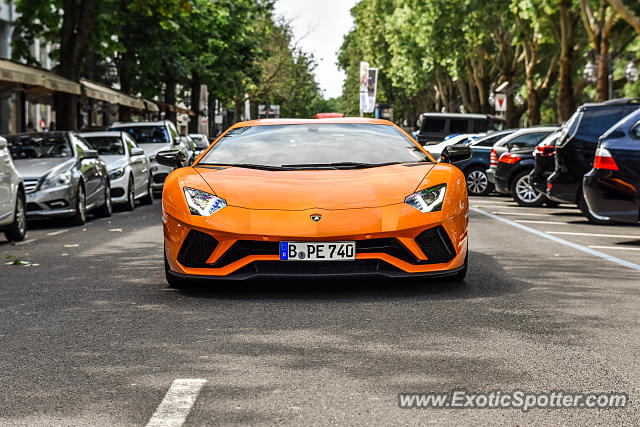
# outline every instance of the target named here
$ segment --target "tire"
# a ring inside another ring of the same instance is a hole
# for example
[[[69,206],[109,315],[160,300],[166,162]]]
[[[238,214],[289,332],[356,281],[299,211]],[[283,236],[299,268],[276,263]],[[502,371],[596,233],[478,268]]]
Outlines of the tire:
[[[528,170],[518,172],[511,182],[511,194],[513,198],[519,206],[528,207],[539,207],[543,205],[546,199],[546,197],[532,187],[529,183],[529,177],[530,171]]]
[[[153,198],[154,200],[153,194],[152,183],[153,183],[152,179],[153,179],[151,175],[149,175],[147,189],[147,193],[144,197],[140,199],[141,203],[145,205],[149,205],[153,204]]]
[[[167,260],[166,253],[164,255],[164,260],[165,276],[169,287],[175,289],[185,289],[193,287],[193,282],[186,280],[181,279],[174,276],[170,274],[171,271]]]
[[[124,210],[129,211],[133,211],[135,208],[135,197],[133,180],[134,179],[130,178],[128,183],[127,194],[127,202],[123,205]]]
[[[579,197],[578,206],[582,213],[587,219],[591,224],[598,225],[615,225],[616,223],[615,221],[608,219],[599,218],[593,215],[589,209],[586,201],[583,194],[580,194]]]
[[[104,203],[96,210],[96,216],[103,218],[110,217],[112,214],[113,209],[111,199],[110,183],[107,181],[105,185],[105,196],[104,194],[105,199]]]
[[[70,219],[71,224],[76,225],[84,225],[86,222],[86,193],[82,183],[78,183],[78,189],[76,195],[76,213]]]
[[[475,166],[467,170],[465,174],[466,181],[467,185],[468,194],[474,196],[485,196],[489,194],[492,190],[492,186],[488,179],[486,172],[486,168]]]
[[[25,201],[23,193],[20,191],[17,195],[15,211],[14,216],[14,220],[10,227],[4,231],[4,233],[8,241],[13,242],[23,241],[26,235],[26,222]]]

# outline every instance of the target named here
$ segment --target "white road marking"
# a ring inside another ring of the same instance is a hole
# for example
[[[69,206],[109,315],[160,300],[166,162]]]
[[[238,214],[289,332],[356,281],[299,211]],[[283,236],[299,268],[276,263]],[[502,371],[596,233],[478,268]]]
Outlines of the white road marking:
[[[566,225],[566,223],[562,222],[545,221],[529,220],[517,220],[514,222],[520,223],[524,223],[543,224],[547,224],[562,225]]]
[[[494,214],[509,215],[513,215],[532,216],[541,216],[546,217],[550,215],[547,213],[540,213],[520,212],[491,212]]]
[[[29,240],[19,241],[21,242],[16,242],[15,245],[22,245],[31,243],[37,241],[37,239],[27,239]]]
[[[206,382],[204,379],[175,379],[162,401],[147,424],[147,427],[170,427],[183,425],[201,389]]]
[[[636,271],[640,271],[640,265],[618,258],[596,250],[543,232],[519,223],[524,221],[514,221],[489,213],[477,208],[471,207],[470,210],[477,213],[487,216],[495,220],[500,221],[536,235],[573,248],[589,254],[629,268]]]
[[[47,236],[54,236],[62,234],[69,231],[69,229],[64,229],[62,230],[56,231],[48,233],[47,232]]]
[[[564,235],[580,236],[599,237],[625,238],[640,239],[640,235],[631,235],[609,234],[590,233],[572,232],[548,231],[544,231],[549,234]]]
[[[601,246],[591,245],[588,247],[596,249],[603,249],[620,250],[639,251],[640,251],[640,248],[627,247],[609,246]]]

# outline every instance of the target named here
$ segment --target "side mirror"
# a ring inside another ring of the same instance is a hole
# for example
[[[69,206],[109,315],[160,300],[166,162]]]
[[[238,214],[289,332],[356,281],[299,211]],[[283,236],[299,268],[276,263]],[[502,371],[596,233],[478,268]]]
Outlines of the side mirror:
[[[85,159],[95,159],[99,158],[99,154],[98,151],[89,149],[83,151],[82,158]]]
[[[7,148],[8,144],[7,140],[5,138],[1,137],[0,138],[0,149],[4,149]]]
[[[156,162],[162,165],[167,166],[173,168],[179,168],[184,166],[185,156],[180,150],[176,150],[159,151],[156,156]]]
[[[472,155],[472,151],[471,147],[464,145],[453,145],[445,147],[441,154],[441,162],[446,163],[454,163],[459,162],[470,159]]]
[[[137,156],[144,155],[144,150],[138,147],[136,147],[131,149],[130,154],[132,156]]]

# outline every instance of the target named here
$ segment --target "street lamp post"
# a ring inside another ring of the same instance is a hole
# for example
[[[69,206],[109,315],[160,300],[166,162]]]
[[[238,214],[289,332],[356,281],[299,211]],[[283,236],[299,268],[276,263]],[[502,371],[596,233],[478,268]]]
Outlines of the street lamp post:
[[[587,63],[583,72],[583,77],[587,84],[596,84],[598,77],[598,69],[590,59]],[[637,81],[639,76],[639,71],[634,62],[635,61],[630,61],[627,65],[624,72],[625,79],[629,82],[632,83]],[[609,63],[608,86],[609,84],[608,97],[609,99],[613,99],[614,93],[614,72],[615,58],[611,58]]]

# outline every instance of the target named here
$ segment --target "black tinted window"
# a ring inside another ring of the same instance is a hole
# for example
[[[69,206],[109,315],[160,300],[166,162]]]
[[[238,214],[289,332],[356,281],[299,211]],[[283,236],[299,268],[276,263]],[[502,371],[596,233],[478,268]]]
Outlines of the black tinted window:
[[[422,127],[421,132],[428,133],[445,133],[445,128],[446,120],[443,118],[433,118],[425,117]]]
[[[478,133],[479,132],[485,132],[490,129],[493,130],[494,128],[493,126],[489,127],[491,123],[487,120],[481,119],[474,119],[473,122],[473,127],[472,132]]]
[[[453,134],[460,133],[467,133],[468,131],[468,127],[469,123],[468,120],[462,119],[451,119],[450,122],[450,127],[449,132]]]
[[[475,148],[475,146],[480,147],[491,147],[498,141],[508,135],[506,134],[500,134],[498,135],[484,138],[477,142],[472,144]]]
[[[71,146],[63,134],[51,133],[40,133],[36,134],[13,135],[7,137],[8,145],[13,159],[17,160],[24,159],[51,158],[64,158],[73,156],[73,151]]]
[[[515,148],[520,147],[534,147],[546,137],[551,132],[535,132],[533,133],[529,133],[518,136],[509,141],[508,143],[510,146]]]
[[[138,144],[161,143],[166,143],[170,141],[167,129],[163,126],[142,126],[120,127],[116,126],[109,129],[111,130],[127,132]]]
[[[84,138],[97,150],[100,155],[124,155],[125,151],[124,146],[122,140],[119,136],[111,136],[93,137],[85,136]]]
[[[624,109],[619,107],[615,108],[601,108],[588,110],[584,112],[580,121],[577,133],[577,135],[591,137],[597,139],[624,116]]]
[[[200,163],[215,164],[248,164],[278,167],[284,165],[313,165],[335,163],[353,163],[380,164],[394,162],[402,163],[406,162],[429,161],[425,153],[413,142],[393,126],[366,124],[301,124],[297,125],[276,125],[245,127],[231,130],[207,153]]]

